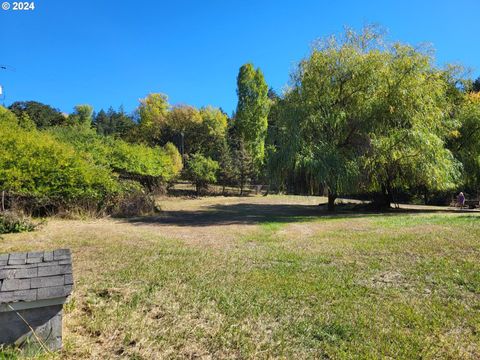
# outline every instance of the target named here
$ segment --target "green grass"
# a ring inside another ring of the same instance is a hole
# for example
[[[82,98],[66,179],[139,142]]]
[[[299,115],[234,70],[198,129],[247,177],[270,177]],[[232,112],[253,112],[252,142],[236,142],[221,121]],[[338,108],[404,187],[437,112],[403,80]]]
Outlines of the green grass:
[[[65,228],[49,233],[48,245],[68,245],[74,247],[74,257],[78,262],[77,289],[73,300],[66,308],[67,335],[65,348],[61,356],[68,358],[123,357],[136,359],[213,357],[218,358],[405,359],[480,359],[480,217],[460,214],[406,214],[382,216],[374,214],[361,217],[323,218],[292,223],[263,222],[253,228],[245,229],[232,245],[223,244],[220,237],[218,246],[203,246],[161,231],[161,227],[134,227],[130,225],[102,223],[102,228],[125,226],[120,233],[102,234],[97,225],[79,225],[77,230]],[[19,248],[29,245],[24,235],[9,235],[10,242]],[[87,269],[105,264],[107,268],[92,272]],[[75,245],[82,238],[83,246]]]

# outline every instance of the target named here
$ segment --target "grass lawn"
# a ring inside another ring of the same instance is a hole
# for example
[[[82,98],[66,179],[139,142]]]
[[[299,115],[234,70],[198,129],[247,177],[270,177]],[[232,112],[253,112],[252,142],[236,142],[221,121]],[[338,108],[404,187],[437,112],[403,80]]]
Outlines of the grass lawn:
[[[377,214],[346,214],[328,215],[318,206],[319,198],[285,196],[241,198],[168,199],[159,201],[165,213],[155,217],[133,219],[71,220],[50,220],[38,232],[6,235],[0,241],[1,252],[70,247],[73,252],[76,288],[64,316],[64,350],[58,354],[45,356],[57,358],[123,358],[140,359],[183,358],[412,359],[480,359],[480,213],[424,212]],[[7,351],[3,356],[8,358],[29,355]]]

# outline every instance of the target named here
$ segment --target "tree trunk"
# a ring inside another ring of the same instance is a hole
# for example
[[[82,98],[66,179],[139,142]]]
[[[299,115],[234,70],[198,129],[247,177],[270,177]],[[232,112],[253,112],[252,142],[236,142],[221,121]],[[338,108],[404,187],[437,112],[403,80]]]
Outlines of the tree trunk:
[[[242,170],[240,177],[240,196],[243,196],[243,194],[245,183],[245,177],[243,172]]]
[[[337,197],[337,195],[329,191],[328,194],[328,210],[329,212],[333,212],[335,209],[335,201]]]
[[[377,206],[380,210],[389,209],[391,206],[392,201],[393,203],[393,197],[392,190],[389,184],[382,184],[382,188],[381,186],[382,191],[381,195],[377,201],[376,200]]]

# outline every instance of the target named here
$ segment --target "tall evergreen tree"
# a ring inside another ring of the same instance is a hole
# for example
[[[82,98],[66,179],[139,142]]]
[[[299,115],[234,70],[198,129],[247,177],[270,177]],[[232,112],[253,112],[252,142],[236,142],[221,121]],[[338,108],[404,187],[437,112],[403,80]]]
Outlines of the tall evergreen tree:
[[[472,86],[472,90],[475,92],[480,92],[480,77],[479,77],[473,82]]]
[[[99,134],[107,136],[110,135],[116,135],[120,137],[124,137],[135,125],[135,123],[131,116],[126,114],[122,107],[117,111],[110,107],[106,113],[102,108],[94,117],[94,124]]]

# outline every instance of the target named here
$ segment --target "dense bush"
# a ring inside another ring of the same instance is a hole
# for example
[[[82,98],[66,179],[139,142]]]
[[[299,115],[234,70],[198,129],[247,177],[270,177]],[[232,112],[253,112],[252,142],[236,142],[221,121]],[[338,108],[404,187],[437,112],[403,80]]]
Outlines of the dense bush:
[[[155,213],[157,210],[155,203],[154,196],[143,188],[137,181],[126,181],[122,181],[122,190],[115,199],[109,212],[111,214],[115,216],[125,216],[148,215]]]
[[[0,212],[0,234],[25,232],[32,231],[38,226],[32,222],[27,218],[18,214],[8,211]]]
[[[97,135],[93,129],[76,126],[71,126],[67,127],[59,127],[48,130],[57,140],[71,145],[87,160],[92,161],[98,165],[106,167],[125,178],[136,180],[150,187],[170,181],[180,173],[182,165],[180,155],[174,146],[168,144],[164,147],[151,147],[139,144],[132,144],[112,137],[108,137]]]
[[[118,185],[116,179],[107,168],[98,165],[78,156],[73,147],[57,141],[49,134],[35,130],[27,131],[11,123],[7,116],[7,121],[0,120],[0,132],[3,138],[0,144],[0,189],[4,190],[11,194],[34,197],[59,203],[72,202],[78,199],[90,199],[99,200],[118,191]]]
[[[216,182],[216,175],[219,168],[219,164],[215,161],[210,158],[204,156],[200,154],[194,154],[188,159],[187,163],[185,175],[196,187],[197,195],[210,184]]]
[[[9,207],[40,215],[77,210],[97,214],[132,212],[132,207],[127,208],[122,202],[135,197],[135,207],[142,213],[153,211],[154,205],[141,184],[149,189],[169,181],[179,174],[182,166],[181,158],[175,147],[169,145],[164,148],[156,147],[152,148],[142,145],[134,145],[112,138],[100,136],[86,126],[71,126],[52,128],[46,131],[22,128],[16,116],[4,108],[0,107],[0,132],[3,138],[0,144],[0,190],[6,191]]]

